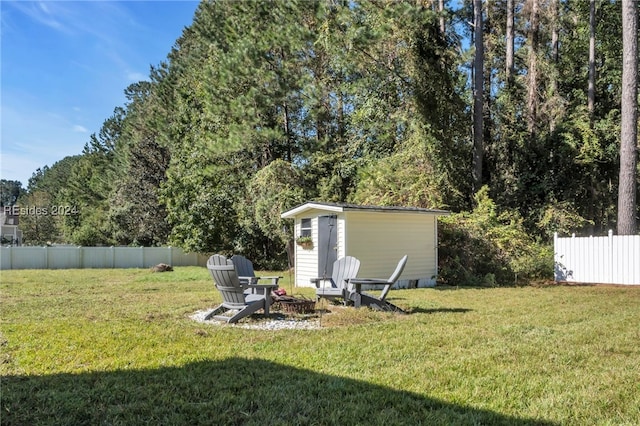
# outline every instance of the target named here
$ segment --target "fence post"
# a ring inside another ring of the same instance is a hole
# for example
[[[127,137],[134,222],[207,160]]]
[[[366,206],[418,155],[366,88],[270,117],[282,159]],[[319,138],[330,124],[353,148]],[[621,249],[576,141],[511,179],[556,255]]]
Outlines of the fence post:
[[[608,247],[607,254],[608,258],[607,261],[609,269],[608,282],[612,284],[614,283],[614,276],[613,253],[614,248],[613,235],[613,230],[610,229],[608,232]]]
[[[559,281],[559,265],[558,242],[558,233],[556,232],[555,231],[553,235],[554,239],[554,281]]]

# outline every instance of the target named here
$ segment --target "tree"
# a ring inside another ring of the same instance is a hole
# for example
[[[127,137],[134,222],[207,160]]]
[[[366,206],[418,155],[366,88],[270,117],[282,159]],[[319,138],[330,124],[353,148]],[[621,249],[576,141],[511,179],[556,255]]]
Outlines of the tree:
[[[638,114],[637,97],[638,50],[637,41],[638,35],[637,12],[637,4],[635,0],[622,0],[623,53],[622,82],[620,164],[618,202],[618,221],[617,230],[619,235],[631,235],[636,233],[637,226],[636,219],[636,203],[637,191],[636,187],[637,139]]]
[[[593,117],[595,106],[595,92],[596,70],[596,50],[595,29],[596,11],[595,0],[590,0],[589,13],[589,57],[588,94],[588,109],[591,121]]]
[[[439,23],[440,32],[444,38],[446,35],[446,29],[445,8],[445,1],[443,0],[439,0],[438,3]]]
[[[483,28],[483,21],[482,0],[474,0],[473,6],[474,20],[474,39],[475,53],[474,62],[473,116],[473,188],[474,192],[478,191],[482,185],[483,158],[484,154],[483,127],[483,116],[484,94],[483,86],[484,80],[484,51]]]
[[[119,147],[116,151],[117,175],[109,200],[110,234],[117,244],[152,246],[165,244],[171,228],[166,220],[166,209],[158,200],[159,191],[166,178],[166,172],[169,166],[170,158],[169,144],[165,143],[165,127],[171,124],[171,118],[164,103],[160,101],[164,74],[152,71],[152,82],[139,82],[131,85],[124,91],[127,98],[126,115],[122,124],[122,131],[118,138]]]
[[[277,268],[285,264],[285,254],[293,255],[290,251],[292,230],[287,228],[285,220],[281,219],[280,214],[285,211],[303,203],[305,199],[303,188],[299,184],[301,178],[299,169],[283,159],[277,159],[257,172],[249,182],[244,197],[240,197],[238,211],[239,221],[248,238],[239,241],[243,252],[256,253],[254,260],[263,267],[272,268]]]
[[[64,206],[60,206],[52,202],[52,197],[50,193],[42,191],[33,191],[21,198],[26,214],[20,216],[20,228],[23,232],[23,244],[28,245],[33,245],[46,244],[52,242],[63,242],[59,232],[60,228],[59,224],[63,217],[62,214],[72,214],[71,209],[65,211]],[[57,210],[61,207],[64,207],[61,210]]]
[[[589,70],[588,54],[590,43],[590,2],[563,3],[560,12],[561,54],[556,66],[558,78],[555,121],[557,126],[547,139],[554,153],[548,169],[539,171],[553,186],[549,192],[554,194],[553,198],[549,197],[541,212],[559,205],[572,205],[575,212],[585,219],[588,225],[581,227],[577,221],[574,231],[589,234],[604,232],[615,225],[619,166],[620,105],[622,34],[620,2],[597,2],[597,17],[595,24],[596,43],[595,70],[595,100],[593,114],[589,113],[589,90],[588,86]],[[553,111],[547,107],[542,110]]]
[[[539,0],[529,0],[530,14],[529,24],[530,26],[528,35],[529,51],[527,77],[527,85],[528,89],[527,96],[527,128],[530,136],[530,140],[534,141],[536,137],[536,127],[538,115],[538,106],[539,102],[538,95],[538,82],[539,78],[538,61],[538,54],[540,33],[539,20]]]
[[[47,192],[52,198],[52,202],[60,204],[64,201],[62,197],[64,190],[68,187],[72,169],[82,156],[75,155],[73,156],[68,156],[56,162],[51,166],[45,166],[36,170],[29,179],[27,190],[28,193],[39,191]]]
[[[50,166],[44,166],[36,170],[29,179],[27,190],[23,193],[18,201],[20,205],[35,208],[31,211],[38,214],[29,214],[21,219],[20,227],[24,230],[24,243],[29,244],[41,244],[49,242],[64,243],[71,242],[65,231],[64,222],[76,220],[80,210],[77,205],[68,201],[65,196],[69,190],[70,178],[75,165],[81,160],[82,156],[77,155],[65,157]]]
[[[1,179],[0,182],[0,207],[8,206],[12,206],[16,204],[16,202],[24,192],[24,190],[20,181]]]
[[[76,215],[64,216],[63,226],[66,238],[75,244],[90,246],[113,244],[108,221],[106,220],[109,208],[109,197],[117,180],[118,172],[118,165],[116,161],[116,154],[121,148],[120,136],[122,131],[122,126],[126,112],[123,108],[117,107],[111,117],[105,120],[98,134],[92,134],[89,141],[84,147],[82,155],[72,163],[62,194],[58,197],[58,201],[70,206],[74,206],[79,213]]]
[[[551,65],[552,71],[550,77],[549,90],[550,94],[548,104],[551,105],[550,109],[549,126],[549,132],[554,133],[556,128],[558,111],[561,109],[556,105],[562,104],[558,93],[558,77],[557,68],[559,60],[559,0],[551,0],[550,9],[550,24],[552,28],[551,43]]]
[[[139,142],[130,149],[127,171],[124,177],[118,181],[117,188],[111,198],[109,216],[114,226],[113,237],[117,243],[127,245],[132,244],[146,246],[153,246],[165,244],[170,231],[170,227],[166,220],[166,211],[163,205],[158,201],[158,193],[161,185],[165,180],[165,173],[169,164],[169,153],[167,148],[160,146],[153,140],[149,138]]]
[[[506,41],[505,64],[505,79],[509,88],[512,84],[512,80],[514,72],[514,41],[515,37],[514,26],[514,0],[507,0],[506,7]]]
[[[426,208],[442,208],[445,204],[445,199],[450,200],[455,199],[455,195],[448,192],[455,186],[447,182],[448,174],[437,172],[440,165],[431,151],[438,144],[426,132],[424,128],[412,128],[413,135],[399,147],[396,152],[389,156],[373,161],[359,169],[360,176],[357,189],[351,200],[357,203],[372,205],[392,205],[410,206]]]

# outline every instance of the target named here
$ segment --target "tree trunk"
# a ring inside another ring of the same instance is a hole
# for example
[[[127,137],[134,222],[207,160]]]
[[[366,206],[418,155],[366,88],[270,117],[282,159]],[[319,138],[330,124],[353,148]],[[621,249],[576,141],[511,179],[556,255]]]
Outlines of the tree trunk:
[[[293,160],[292,149],[293,140],[290,126],[289,113],[289,109],[286,101],[283,105],[283,130],[285,134],[287,142],[286,155],[286,160],[290,162]]]
[[[505,68],[507,85],[511,86],[511,81],[513,77],[514,67],[514,0],[507,0],[507,11],[506,34],[506,47]]]
[[[473,191],[477,192],[482,185],[483,152],[484,148],[483,135],[483,58],[484,54],[483,39],[482,0],[474,0],[474,40],[475,48],[474,71],[474,110],[473,137],[474,141],[473,156],[473,169],[472,173],[473,183]]]
[[[552,33],[551,42],[553,71],[550,76],[550,91],[552,99],[554,99],[554,107],[555,105],[555,99],[558,95],[558,72],[557,74],[559,55],[559,37],[558,33],[559,21],[558,0],[551,0],[551,21]],[[557,114],[554,112],[549,118],[549,129],[552,134],[555,131],[556,127]],[[553,158],[551,152],[549,158]]]
[[[595,59],[595,0],[590,0],[590,4],[589,11],[590,9],[589,26],[589,60],[588,95],[588,109],[591,125],[593,122],[593,118],[595,103],[595,77],[596,70]]]
[[[551,41],[552,49],[552,60],[555,66],[557,65],[559,60],[559,34],[558,29],[560,25],[559,18],[559,7],[558,0],[552,0],[551,4],[552,12],[552,37]]]
[[[440,31],[443,37],[444,38],[446,30],[445,20],[444,9],[445,11],[444,0],[439,0],[438,7],[439,17]]]
[[[539,7],[538,0],[531,0],[529,40],[529,58],[528,81],[527,119],[527,128],[531,139],[535,139],[536,122],[537,118],[538,102],[537,88],[538,84],[537,55],[539,39]]]
[[[619,235],[633,235],[637,233],[636,214],[636,178],[638,113],[637,104],[637,90],[638,54],[637,37],[638,25],[637,21],[636,0],[622,0],[623,50],[621,120],[621,136],[618,204],[618,217],[617,230]]]
[[[493,107],[492,102],[492,83],[495,69],[491,62],[492,55],[495,56],[495,46],[492,42],[490,36],[492,29],[492,21],[491,23],[493,9],[491,7],[491,2],[487,1],[484,15],[482,19],[483,43],[483,72],[484,77],[482,91],[483,89],[483,117],[482,126],[484,150],[490,151],[490,145],[493,141],[492,136],[493,127],[492,116]],[[489,169],[483,167],[484,180],[490,180],[487,173]],[[484,36],[485,32],[487,35],[486,39]]]

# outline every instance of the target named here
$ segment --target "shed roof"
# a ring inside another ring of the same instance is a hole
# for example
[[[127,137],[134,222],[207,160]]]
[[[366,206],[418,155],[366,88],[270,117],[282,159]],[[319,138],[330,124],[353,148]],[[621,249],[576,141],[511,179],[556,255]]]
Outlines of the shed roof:
[[[309,210],[323,210],[333,212],[358,211],[383,212],[388,213],[413,213],[435,215],[447,215],[451,213],[445,210],[431,209],[412,207],[390,206],[378,206],[360,205],[345,203],[338,203],[318,202],[315,201],[302,204],[281,214],[281,218],[293,218],[299,214]]]

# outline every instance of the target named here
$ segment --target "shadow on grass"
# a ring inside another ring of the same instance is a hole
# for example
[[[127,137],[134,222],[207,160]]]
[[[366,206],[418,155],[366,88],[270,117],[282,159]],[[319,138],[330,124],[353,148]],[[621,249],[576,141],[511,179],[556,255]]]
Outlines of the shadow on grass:
[[[157,369],[40,376],[2,376],[1,425],[53,424],[59,425],[132,424],[176,425],[343,425],[372,424],[389,425],[442,424],[541,425],[553,423],[538,420],[510,417],[494,412],[446,402],[413,393],[391,389],[361,381],[338,377],[255,359],[232,358],[227,360],[194,362],[181,367],[163,367]]]

